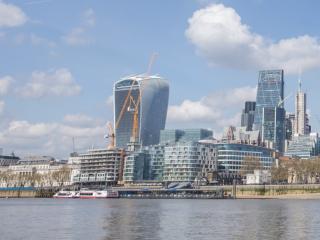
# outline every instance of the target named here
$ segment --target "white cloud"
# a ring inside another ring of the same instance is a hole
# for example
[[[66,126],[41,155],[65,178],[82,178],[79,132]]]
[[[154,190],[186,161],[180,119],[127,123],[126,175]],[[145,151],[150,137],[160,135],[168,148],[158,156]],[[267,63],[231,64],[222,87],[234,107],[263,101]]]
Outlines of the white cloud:
[[[0,1],[0,28],[3,27],[14,27],[22,25],[27,21],[27,17],[23,11],[18,7],[14,5],[5,3],[6,2]]]
[[[31,35],[30,33],[30,40],[33,45],[44,46],[48,46],[46,47],[52,48],[56,47],[56,43],[52,41],[42,37],[40,37],[32,33]]]
[[[58,157],[66,157],[72,150],[72,138],[75,137],[76,147],[77,150],[84,151],[94,144],[101,147],[105,144],[104,136],[106,129],[103,125],[97,125],[89,127],[76,126],[69,123],[67,124],[54,122],[52,123],[31,123],[27,121],[11,121],[0,133],[0,145],[8,151],[13,150],[20,154],[26,155],[35,154],[47,154]]]
[[[13,79],[11,76],[6,76],[1,78],[0,79],[0,95],[4,95],[8,93],[11,83],[12,85]]]
[[[79,27],[72,29],[67,35],[62,37],[62,38],[68,45],[77,46],[82,45],[86,45],[92,42],[92,40],[88,35],[87,37],[86,29],[82,27]]]
[[[114,104],[113,95],[112,95],[108,96],[108,97],[106,101],[106,104],[108,108],[113,109],[114,105],[113,107]]]
[[[69,45],[74,46],[87,45],[93,42],[94,41],[92,37],[90,37],[88,33],[89,29],[95,26],[95,14],[93,10],[94,9],[88,8],[83,14],[83,24],[80,26],[73,28],[69,33],[62,37],[62,40]]]
[[[71,96],[79,94],[81,92],[81,88],[75,81],[71,73],[67,68],[61,68],[54,71],[45,72],[39,71],[35,71],[32,73],[31,80],[25,86],[18,90],[18,93],[24,97],[28,97],[35,98],[51,96]]]
[[[269,68],[281,68],[285,69],[286,73],[298,73],[300,69],[306,70],[320,67],[320,43],[317,38],[306,35],[293,38],[282,39],[276,42],[267,39],[262,36],[251,31],[249,26],[242,23],[241,18],[233,8],[227,7],[222,4],[214,4],[196,11],[188,21],[189,25],[186,31],[186,36],[196,47],[198,53],[206,58],[210,65],[241,69],[256,68],[254,69]]]
[[[230,125],[237,125],[240,121],[240,112],[244,106],[244,102],[250,100],[254,100],[256,96],[256,87],[248,87],[229,89],[223,91],[218,91],[204,97],[197,101],[185,100],[179,105],[169,106],[168,113],[168,124],[181,124],[187,127],[212,127],[218,129]]]
[[[0,101],[0,115],[4,112],[5,104],[5,102],[4,101]]]
[[[65,116],[63,120],[64,122],[70,125],[71,124],[75,126],[80,126],[84,127],[85,126],[90,127],[99,125],[103,125],[103,121],[99,119],[95,119],[91,117],[84,114],[69,114]]]
[[[85,25],[90,26],[90,27],[95,26],[95,13],[92,8],[90,8],[86,10],[83,15],[84,17],[84,21]]]

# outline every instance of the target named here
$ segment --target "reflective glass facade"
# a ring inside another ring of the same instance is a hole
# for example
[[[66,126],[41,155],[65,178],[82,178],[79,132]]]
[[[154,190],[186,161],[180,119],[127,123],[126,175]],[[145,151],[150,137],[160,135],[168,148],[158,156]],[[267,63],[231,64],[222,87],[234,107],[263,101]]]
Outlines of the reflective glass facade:
[[[165,147],[164,162],[163,181],[174,182],[193,182],[196,177],[200,177],[207,176],[208,172],[211,172],[217,170],[216,157],[216,152],[213,144],[205,144],[193,142],[187,143],[178,143],[174,145],[168,146]]]
[[[274,108],[264,107],[262,113],[262,121],[261,132],[262,142],[268,141],[273,142],[273,148],[279,152],[283,152],[284,150],[285,136],[286,136],[285,127],[285,123],[286,119],[285,112],[284,108]]]
[[[273,108],[278,107],[278,105],[283,99],[284,95],[284,81],[283,74],[284,76],[283,70],[265,70],[259,72],[258,88],[257,91],[256,104],[254,118],[254,130],[260,130],[262,122],[262,111],[264,107],[268,107]],[[283,102],[279,106],[283,108]]]
[[[210,130],[204,129],[164,129],[166,130],[161,130],[160,137],[160,143],[163,144],[170,144],[178,142],[195,142],[206,139],[211,138],[212,138],[213,134],[214,133]]]
[[[141,102],[139,106],[139,111],[138,115],[139,123],[138,141],[144,146],[159,144],[160,130],[165,128],[166,117],[167,113],[169,93],[169,85],[167,81],[157,76],[152,76],[138,75],[136,76],[129,76],[115,83],[114,88],[114,125],[116,126],[116,124],[124,105],[124,111],[118,125],[115,129],[116,141],[116,146],[122,148],[126,148],[132,135],[133,121],[133,110],[135,105],[138,101],[139,96],[141,93]],[[125,101],[131,89],[130,99],[125,105]]]
[[[297,157],[306,159],[315,156],[319,155],[320,151],[319,150],[320,144],[318,134],[313,133],[309,135],[295,135],[292,140],[292,141],[289,142],[289,146],[287,152],[283,155],[290,157]]]
[[[273,154],[272,150],[262,147],[250,145],[240,144],[216,144],[215,146],[217,150],[217,157],[218,165],[223,167],[224,171],[235,173],[239,173],[242,166],[242,162],[244,161],[246,157],[253,157],[259,159],[262,166],[264,170],[270,169],[274,161]]]

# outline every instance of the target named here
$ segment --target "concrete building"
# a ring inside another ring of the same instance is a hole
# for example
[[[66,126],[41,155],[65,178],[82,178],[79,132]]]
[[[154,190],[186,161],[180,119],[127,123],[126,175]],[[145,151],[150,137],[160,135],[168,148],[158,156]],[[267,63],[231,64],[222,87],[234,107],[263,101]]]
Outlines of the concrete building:
[[[269,170],[254,170],[254,173],[250,174],[246,174],[246,184],[271,184],[271,171]]]
[[[50,156],[27,156],[12,165],[6,166],[6,168],[0,171],[7,173],[7,179],[0,182],[0,187],[16,187],[23,186],[48,187],[66,185],[71,185],[71,180],[70,175],[71,169],[69,165],[64,161],[58,161],[54,158]]]
[[[230,126],[225,128],[223,134],[221,142],[224,143],[234,143],[243,144],[256,145],[260,145],[261,139],[259,130],[252,131],[248,131],[247,132],[246,127],[238,127]]]
[[[121,164],[123,164],[124,152],[120,149],[91,149],[84,153],[78,155],[80,160],[80,174],[73,177],[73,182],[79,185],[86,186],[84,185],[93,186],[98,186],[113,185],[117,183],[119,179],[121,168]]]
[[[155,145],[159,143],[160,135],[160,130],[165,128],[169,94],[169,85],[168,81],[158,76],[136,75],[123,78],[114,84],[114,121],[116,140],[116,146],[119,148],[126,148],[132,135],[133,129],[133,120],[135,109],[138,108],[138,135],[136,140],[143,146]]]
[[[163,181],[168,182],[192,182],[198,177],[204,177],[208,175],[208,172],[216,171],[217,169],[216,154],[215,149],[213,144],[205,144],[194,142],[183,143],[178,143],[174,145],[165,146],[164,161]]]
[[[301,89],[301,81],[299,78],[299,89],[296,95],[295,102],[295,124],[294,133],[300,135],[305,135],[307,131],[307,123],[306,104],[306,95]]]

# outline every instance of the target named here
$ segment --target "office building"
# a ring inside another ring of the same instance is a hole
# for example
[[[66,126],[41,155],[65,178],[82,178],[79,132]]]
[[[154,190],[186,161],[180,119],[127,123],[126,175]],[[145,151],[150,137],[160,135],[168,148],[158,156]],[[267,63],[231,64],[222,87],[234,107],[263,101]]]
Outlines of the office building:
[[[299,78],[299,89],[296,95],[295,102],[295,129],[294,127],[295,132],[293,133],[301,135],[305,135],[307,131],[307,125],[306,102],[306,95],[301,89],[301,81]]]
[[[253,159],[257,160],[260,164],[262,169],[267,170],[271,169],[271,167],[275,159],[273,157],[273,150],[259,146],[249,145],[243,144],[225,143],[220,144],[215,145],[219,170],[219,171],[233,173],[240,173],[243,166],[244,160],[249,159]]]
[[[294,135],[295,119],[295,114],[291,113],[286,113],[285,125],[286,133],[286,140],[292,140],[293,135]]]
[[[272,108],[264,107],[262,110],[262,115],[261,138],[261,143],[270,148],[272,148],[279,152],[284,152],[285,142],[285,134],[286,136],[285,127],[285,112],[284,108]]]
[[[160,144],[171,144],[179,142],[197,142],[201,140],[209,139],[213,137],[213,133],[211,130],[203,129],[164,129],[166,130],[161,130],[160,135]]]
[[[126,148],[131,139],[130,139],[133,134],[133,127],[136,126],[138,128],[136,139],[132,139],[138,142],[144,146],[159,144],[160,130],[164,129],[165,125],[168,105],[169,89],[168,81],[158,76],[135,75],[126,77],[118,81],[114,85],[114,121],[116,140],[116,146],[120,148]],[[134,123],[134,117],[137,113],[137,121],[136,125]]]
[[[284,154],[285,156],[292,157],[296,157],[304,159],[307,159],[311,157],[319,155],[320,151],[319,148],[320,146],[319,137],[317,133],[311,133],[308,135],[294,135],[292,141],[289,142],[289,145],[287,150]]]
[[[170,145],[165,147],[164,160],[163,181],[168,182],[193,182],[197,178],[206,177],[208,173],[217,170],[216,155],[215,149],[213,144],[205,144],[194,142],[182,142],[174,145]]]
[[[284,75],[283,70],[265,70],[259,72],[259,76],[257,93],[255,110],[254,119],[253,130],[261,130],[262,121],[263,115],[263,108],[277,108],[275,107],[283,108],[284,106],[283,100],[284,94]]]
[[[255,110],[256,102],[248,101],[245,102],[245,107],[242,112],[241,119],[241,127],[245,127],[247,131],[251,131],[252,129],[253,124],[254,120],[254,116]]]

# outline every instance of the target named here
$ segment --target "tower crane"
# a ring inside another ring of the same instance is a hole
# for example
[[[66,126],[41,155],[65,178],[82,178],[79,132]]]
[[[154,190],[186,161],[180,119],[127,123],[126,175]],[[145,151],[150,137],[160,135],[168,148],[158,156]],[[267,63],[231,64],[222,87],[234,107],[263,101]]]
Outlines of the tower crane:
[[[141,85],[139,94],[138,99],[135,100],[133,96],[132,97],[132,92],[133,88],[137,82],[137,80],[133,80],[120,112],[118,117],[115,122],[115,129],[117,129],[126,110],[133,113],[133,117],[132,130],[130,142],[131,141],[135,142],[138,141],[139,129],[139,109],[140,107],[143,90],[144,85],[142,83]],[[157,55],[157,53],[153,53],[149,62],[148,68],[146,74],[146,78],[147,80],[151,72],[151,70]],[[116,135],[115,137],[114,135],[115,139],[116,141]]]
[[[107,125],[108,133],[109,134],[105,135],[105,138],[111,139],[109,141],[109,143],[107,147],[108,150],[111,150],[115,148],[115,135],[113,127],[111,122],[107,122]]]

